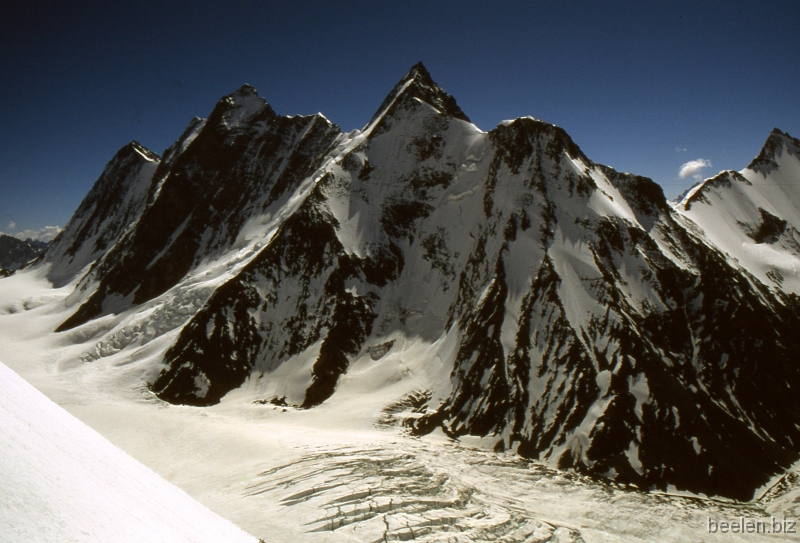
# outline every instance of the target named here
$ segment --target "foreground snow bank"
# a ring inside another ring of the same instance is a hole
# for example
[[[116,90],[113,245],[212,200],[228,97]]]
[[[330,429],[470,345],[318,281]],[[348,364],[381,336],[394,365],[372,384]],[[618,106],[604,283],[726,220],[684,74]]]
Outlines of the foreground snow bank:
[[[196,502],[183,492],[114,446],[103,437],[55,404],[0,362],[0,531],[0,542],[46,542],[59,541],[100,543],[105,542],[206,542],[255,543],[255,539],[224,519]]]

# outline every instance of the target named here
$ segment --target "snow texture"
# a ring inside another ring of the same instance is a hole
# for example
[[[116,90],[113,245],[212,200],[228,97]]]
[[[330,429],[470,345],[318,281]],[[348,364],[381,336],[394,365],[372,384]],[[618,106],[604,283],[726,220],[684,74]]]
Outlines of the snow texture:
[[[96,543],[151,542],[176,543],[256,542],[254,538],[200,504],[110,443],[104,438],[55,404],[4,365],[0,364],[0,469],[3,478],[0,487],[0,541],[11,543],[26,542],[31,543],[60,541]]]

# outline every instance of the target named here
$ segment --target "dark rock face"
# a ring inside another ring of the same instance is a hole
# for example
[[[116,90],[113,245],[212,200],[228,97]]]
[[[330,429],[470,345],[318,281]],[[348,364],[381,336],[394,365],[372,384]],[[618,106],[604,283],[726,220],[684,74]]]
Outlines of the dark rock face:
[[[762,208],[758,208],[761,215],[761,221],[756,231],[748,232],[748,235],[757,243],[775,243],[785,231],[787,226],[787,221],[779,218],[772,214]]]
[[[420,63],[398,83],[362,132],[343,135],[323,117],[280,117],[247,86],[219,102],[207,121],[196,120],[160,161],[143,156],[152,172],[141,175],[142,161],[121,151],[66,231],[59,247],[83,247],[91,238],[96,261],[86,277],[87,298],[61,329],[76,327],[107,311],[109,301],[124,299],[131,307],[161,296],[204,264],[230,256],[253,218],[273,217],[275,226],[240,267],[228,266],[229,274],[179,332],[150,388],[162,399],[175,403],[209,406],[245,383],[263,384],[280,405],[312,408],[330,398],[355,359],[381,364],[406,343],[433,345],[447,337],[457,347],[435,351],[450,369],[448,386],[438,395],[433,379],[408,426],[419,434],[440,428],[450,436],[493,436],[498,448],[646,489],[669,487],[742,499],[799,458],[800,418],[793,391],[800,388],[799,343],[800,301],[792,291],[768,286],[713,244],[701,229],[670,205],[654,181],[592,163],[562,129],[529,117],[505,122],[487,134],[479,131]],[[96,241],[93,209],[123,209],[101,188],[132,177],[142,180],[131,214],[114,243]],[[794,229],[786,220],[761,207],[760,218],[748,226],[751,240],[781,249]],[[709,191],[744,186],[751,181],[734,172],[723,172],[683,202],[684,210],[708,201]],[[795,153],[791,136],[774,132],[754,167],[781,168],[775,153]]]
[[[14,271],[38,258],[47,247],[48,243],[31,239],[21,240],[12,236],[0,235],[0,269],[10,272]]]

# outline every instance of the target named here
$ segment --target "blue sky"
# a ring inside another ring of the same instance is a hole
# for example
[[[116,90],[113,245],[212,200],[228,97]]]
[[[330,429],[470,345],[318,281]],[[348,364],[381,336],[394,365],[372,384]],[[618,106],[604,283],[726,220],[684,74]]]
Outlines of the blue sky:
[[[363,127],[397,81],[420,59],[478,127],[488,131],[504,119],[530,115],[564,127],[591,160],[653,178],[672,198],[694,183],[694,175],[710,176],[722,169],[743,169],[758,152],[773,126],[800,138],[800,6],[796,1],[764,2],[611,2],[597,1],[524,2],[372,1],[302,2],[28,2],[6,0],[0,26],[0,232],[37,230],[49,225],[64,226],[116,150],[134,139],[159,154],[180,135],[193,116],[207,116],[218,99],[248,82],[281,114],[323,113],[344,130]],[[679,177],[682,164],[702,160],[693,171]]]

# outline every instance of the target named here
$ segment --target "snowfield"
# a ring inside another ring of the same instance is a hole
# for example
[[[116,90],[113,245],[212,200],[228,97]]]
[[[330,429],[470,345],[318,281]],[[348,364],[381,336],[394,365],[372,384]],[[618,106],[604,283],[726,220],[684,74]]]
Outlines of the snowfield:
[[[78,355],[87,347],[50,332],[68,310],[63,303],[71,288],[54,289],[37,269],[0,280],[0,360],[117,446],[213,511],[204,509],[53,404],[4,366],[0,368],[0,470],[2,474],[0,522],[1,541],[254,541],[216,514],[268,542],[489,541],[524,542],[547,541],[798,541],[798,535],[708,533],[707,521],[797,516],[795,477],[786,478],[766,501],[741,504],[693,497],[641,492],[599,482],[522,460],[510,453],[496,454],[481,448],[480,439],[449,440],[438,432],[424,438],[410,438],[396,425],[385,399],[398,393],[385,387],[370,391],[370,366],[355,366],[341,385],[346,390],[311,411],[254,403],[247,387],[227,395],[219,405],[205,409],[163,403],[141,386],[141,378],[158,358],[159,340],[83,363]],[[400,373],[419,371],[409,359],[395,362]]]
[[[0,542],[82,542],[93,543],[150,542],[177,543],[256,542],[254,538],[203,506],[113,445],[96,432],[56,405],[4,365],[0,364],[0,462],[2,481],[0,488]]]

